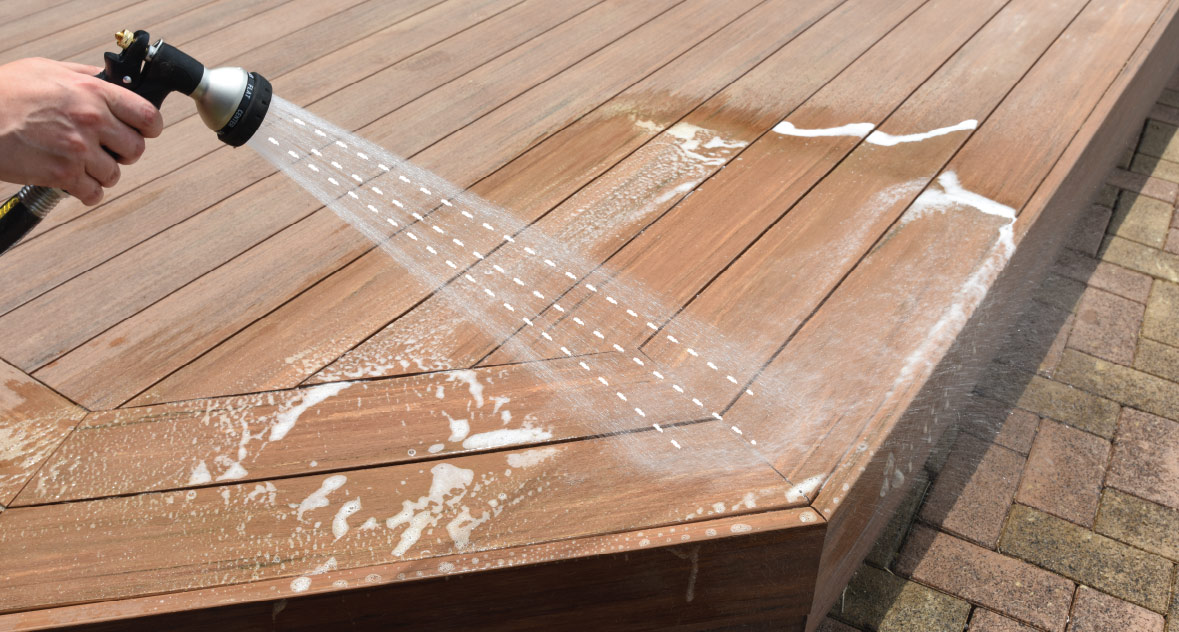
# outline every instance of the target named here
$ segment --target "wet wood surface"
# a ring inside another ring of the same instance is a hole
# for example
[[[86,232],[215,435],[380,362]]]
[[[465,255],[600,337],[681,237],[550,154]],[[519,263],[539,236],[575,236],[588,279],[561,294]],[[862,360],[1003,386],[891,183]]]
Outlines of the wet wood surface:
[[[212,65],[240,65],[268,76],[278,95],[431,171],[505,212],[512,229],[458,234],[471,260],[391,259],[386,248],[418,253],[416,230],[444,234],[471,219],[469,198],[431,205],[379,249],[253,150],[224,148],[177,95],[162,108],[168,128],[97,208],[65,201],[33,235],[0,259],[6,282],[0,305],[0,628],[29,629],[85,624],[154,628],[236,621],[242,629],[307,629],[350,617],[353,623],[553,630],[609,620],[631,630],[738,626],[813,630],[863,556],[942,427],[919,393],[953,391],[980,359],[953,344],[987,337],[1018,301],[1016,288],[1090,192],[1082,176],[1107,169],[1174,68],[1177,0],[847,0],[582,0],[226,1],[87,3],[7,1],[1,62],[35,54],[98,64],[112,30],[143,27]],[[380,604],[403,599],[421,606],[394,619]]]

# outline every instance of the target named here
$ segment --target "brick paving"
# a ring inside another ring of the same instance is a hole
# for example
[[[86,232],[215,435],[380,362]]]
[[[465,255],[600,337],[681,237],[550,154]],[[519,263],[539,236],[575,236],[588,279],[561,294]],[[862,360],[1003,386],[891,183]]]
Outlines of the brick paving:
[[[991,632],[1179,632],[1179,211],[1179,75],[1175,76],[1146,121],[1134,152],[1127,154],[1075,225],[1066,247],[1016,328],[1018,340],[1005,346],[934,455],[843,595],[819,629],[825,632],[916,630]],[[1035,358],[1028,357],[1028,341],[1035,341]]]

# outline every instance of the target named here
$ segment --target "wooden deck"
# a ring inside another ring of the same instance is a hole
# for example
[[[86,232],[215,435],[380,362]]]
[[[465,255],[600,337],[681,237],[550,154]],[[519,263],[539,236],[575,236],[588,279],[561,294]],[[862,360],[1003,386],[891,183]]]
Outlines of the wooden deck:
[[[986,359],[988,338],[1003,330],[1035,275],[1124,148],[1179,61],[1179,0],[314,0],[4,1],[0,62],[35,55],[97,64],[119,28],[146,29],[210,65],[239,65],[269,77],[277,94],[505,209],[527,228],[511,240],[475,232],[464,246],[489,253],[468,265],[480,279],[525,267],[524,243],[572,244],[580,267],[535,281],[538,303],[521,306],[510,334],[497,335],[502,299],[483,304],[458,273],[442,292],[402,266],[250,149],[223,148],[181,96],[164,104],[167,129],[98,208],[67,201],[0,263],[0,630],[76,626],[165,628],[310,629],[347,618],[357,627],[563,629],[814,629],[869,548]],[[420,227],[461,225],[461,208],[438,205]],[[804,133],[855,124],[854,133]]]

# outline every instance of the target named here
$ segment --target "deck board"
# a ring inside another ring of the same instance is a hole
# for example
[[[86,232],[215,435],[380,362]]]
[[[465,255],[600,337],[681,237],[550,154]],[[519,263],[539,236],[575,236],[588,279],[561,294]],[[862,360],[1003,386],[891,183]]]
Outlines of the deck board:
[[[300,208],[313,213],[242,256],[109,329],[37,371],[85,405],[105,407],[117,406],[281,302],[367,250],[367,243],[326,209],[315,212],[316,203],[283,177],[270,180],[285,193],[280,199],[272,191],[263,198],[293,214]],[[706,1],[677,7],[616,41],[520,99],[512,92],[498,94],[508,104],[447,136],[442,143],[430,145],[434,138],[415,139],[403,128],[378,121],[375,128],[363,128],[373,140],[446,177],[492,169],[532,144],[533,139],[554,132],[629,84],[635,59],[652,71],[716,29],[715,20],[727,16],[733,18],[752,3],[718,5]],[[116,392],[107,381],[91,382],[95,361],[112,366],[120,363],[132,372],[123,372],[122,388]],[[564,99],[560,109],[541,108],[540,101],[551,102],[556,94],[568,94],[575,85],[582,89]],[[223,289],[236,286],[242,292],[240,301],[225,301]],[[200,317],[192,310],[215,310],[217,318]],[[210,291],[222,297],[213,304],[201,296]],[[469,120],[460,104],[459,126]],[[436,117],[449,110],[452,104],[444,101],[445,109],[432,112]],[[304,254],[292,262],[291,252]],[[489,99],[485,108],[499,105]]]
[[[822,16],[830,6],[805,3],[812,13],[796,14],[804,40],[793,46],[794,55],[773,54],[769,68],[725,86],[727,80],[735,79],[741,62],[717,51],[738,39],[743,45],[732,50],[734,55],[748,54],[745,45],[757,56],[743,62],[750,64],[794,34],[771,22],[772,28],[749,33],[745,30],[767,23],[765,16],[798,3],[777,1],[751,12],[718,34],[741,33],[741,37],[713,37],[667,65],[472,186],[474,192],[533,221],[598,177],[607,182],[562,203],[571,210],[584,200],[592,204],[615,193],[622,196],[633,183],[607,175],[618,160],[635,151],[646,152],[636,159],[655,162],[672,150],[663,139],[648,152],[641,145],[657,136],[654,131],[636,126],[635,110],[650,93],[662,94],[659,113],[644,105],[644,119],[669,128],[693,105],[723,86],[724,98],[740,98],[745,85],[798,64],[802,51],[833,35],[827,27],[810,34],[808,20]],[[197,397],[244,386],[260,390],[294,387],[417,303],[423,294],[413,290],[416,278],[402,267],[391,266],[388,256],[374,250],[254,324],[190,365],[167,378],[132,403],[139,404]],[[685,174],[679,174],[675,183],[657,182],[659,189],[643,191],[651,200],[680,184]],[[299,353],[300,362],[276,364],[274,358],[285,358]],[[454,357],[445,347],[451,340],[438,340],[436,351]],[[812,69],[812,84],[824,79],[821,68]],[[709,61],[717,65],[716,73],[700,73]],[[833,54],[823,58],[834,67],[841,59]],[[854,55],[853,46],[840,48],[843,55]],[[326,381],[327,373],[312,378],[313,382]]]
[[[13,501],[46,460],[86,414],[85,410],[8,364],[0,361],[0,410],[4,410],[4,423],[0,430],[0,511]]]
[[[1174,70],[1179,0],[991,0],[966,4],[949,0],[653,0],[350,0],[341,4],[291,0],[88,3],[14,1],[1,61],[35,53],[97,63],[112,20],[159,35],[213,64],[240,64],[269,76],[278,94],[500,206],[515,237],[463,231],[463,205],[432,204],[413,224],[386,232],[393,247],[419,253],[417,230],[464,237],[419,260],[393,260],[252,151],[223,149],[179,97],[164,106],[168,129],[100,207],[65,202],[32,237],[0,259],[8,284],[0,299],[0,628],[30,629],[96,622],[147,629],[232,621],[245,625],[325,626],[349,613],[365,627],[388,623],[387,600],[413,599],[425,629],[484,612],[483,627],[572,628],[596,619],[635,629],[768,624],[812,631],[840,591],[942,427],[937,413],[968,380],[980,338],[1002,325],[1022,286],[1090,192],[1081,177],[1112,164],[1115,146]],[[970,121],[978,123],[916,142],[876,145],[867,129],[904,136]],[[864,124],[862,133],[812,137],[775,132],[783,120],[802,130]],[[515,282],[535,295],[485,301]],[[458,610],[438,594],[483,594]],[[520,603],[517,592],[550,596]],[[360,180],[387,177],[371,166]]]
[[[68,261],[28,281],[52,283],[73,271],[82,273],[3,317],[15,323],[38,319],[45,313],[86,315],[69,339],[61,338],[54,344],[5,341],[13,362],[33,371],[238,254],[307,216],[318,204],[249,150],[237,151],[221,148],[114,203],[31,244],[25,261],[34,262],[42,251],[61,249],[76,240],[96,236],[92,226],[100,222],[113,238],[72,267]],[[363,126],[379,117],[383,111],[354,106],[354,95],[383,60],[394,59],[411,69],[441,41],[438,52],[455,60],[449,68],[419,67],[415,83],[402,76],[401,96],[383,100],[390,110],[461,75],[475,64],[517,43],[508,31],[498,38],[505,25],[524,13],[499,13],[518,4],[518,0],[490,0],[481,4],[484,11],[463,10],[462,5],[447,3],[382,33],[375,43],[365,45],[374,65],[360,63],[354,50],[343,49],[308,68],[273,79],[276,92],[298,98],[307,94],[299,85],[318,86],[313,97],[328,97],[327,108],[336,100],[349,106],[338,111],[343,119]],[[146,265],[158,272],[149,294],[118,282],[131,269],[142,269]],[[472,58],[447,50],[446,39],[474,23],[484,26],[459,45],[480,49]],[[277,199],[288,203],[276,205],[279,212],[257,214],[251,205],[258,199]],[[223,229],[228,218],[216,212],[225,207],[243,214],[228,233]],[[188,186],[183,205],[161,194],[178,186]],[[214,191],[198,183],[203,180],[222,182],[228,191]],[[177,249],[177,243],[212,243],[214,248]],[[210,143],[218,143],[196,118],[190,120]],[[165,229],[138,243],[133,241],[157,226]],[[558,18],[577,8],[574,2],[569,9],[552,7]],[[105,261],[100,258],[120,247],[128,249]],[[339,72],[339,64],[352,60],[350,72]],[[28,287],[29,294],[45,286]],[[543,27],[543,15],[535,20]]]

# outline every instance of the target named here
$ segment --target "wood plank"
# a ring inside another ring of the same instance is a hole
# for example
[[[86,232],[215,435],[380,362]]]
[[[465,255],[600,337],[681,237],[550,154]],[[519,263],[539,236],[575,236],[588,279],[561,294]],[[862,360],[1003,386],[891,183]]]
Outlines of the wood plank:
[[[127,187],[125,197],[117,195],[91,212],[79,204],[65,204],[50,214],[33,236],[6,253],[0,265],[21,281],[0,298],[0,310],[7,312],[159,232],[273,172],[273,168],[254,157],[249,149],[235,152],[221,144],[197,118],[190,117],[165,129],[159,142],[180,158],[160,160],[157,172],[154,159],[129,170],[121,187]],[[376,5],[368,2],[336,15],[315,26],[303,28],[235,60],[269,76],[279,93],[295,103],[306,105],[367,76],[390,63],[386,55],[408,56],[517,3],[521,0],[490,0],[469,5],[442,3],[438,0],[413,0],[376,16],[371,14]],[[357,42],[335,49],[319,45],[322,37],[341,41],[347,33],[363,37]],[[186,205],[162,204],[161,198],[182,189]],[[300,72],[277,72],[297,59]],[[303,93],[299,85],[317,85],[321,92]],[[307,52],[327,48],[331,52],[318,58]],[[219,187],[191,186],[194,182],[219,182]],[[56,266],[43,266],[45,256],[55,257]],[[365,25],[386,25],[372,32]],[[67,222],[60,230],[49,230]],[[55,234],[42,238],[43,231]],[[294,51],[289,45],[302,45]]]
[[[0,55],[9,49],[17,47],[29,42],[51,38],[57,33],[84,22],[94,22],[98,18],[134,5],[143,5],[147,3],[134,0],[112,0],[98,4],[90,0],[70,0],[54,7],[48,11],[34,13],[0,24],[0,41],[3,47],[0,51]]]
[[[297,592],[299,576],[311,577],[317,567],[348,569],[398,562],[419,561],[565,539],[675,526],[721,502],[731,515],[749,511],[747,493],[761,496],[754,511],[789,507],[787,483],[724,430],[708,423],[562,444],[524,451],[503,452],[380,468],[244,484],[6,510],[0,537],[0,554],[6,561],[0,586],[0,611],[11,611],[282,578]],[[679,451],[667,443],[667,436],[680,438],[685,448]],[[652,503],[653,490],[667,500]]]
[[[4,0],[2,8],[3,13],[7,19],[13,20],[27,16],[36,13],[46,11],[65,2],[67,0]]]
[[[420,298],[413,275],[393,264],[385,254],[375,250],[346,268],[152,389],[135,403],[142,403],[228,392],[236,388],[272,388],[293,385],[413,305]],[[481,182],[474,184],[472,191],[528,220],[539,217],[655,136],[658,130],[669,127],[697,104],[711,97],[720,84],[703,79],[715,73],[728,80],[720,69],[733,62],[716,51],[732,33],[741,33],[741,41],[754,42],[758,39],[743,31],[768,22],[759,9],[741,20],[625,92]],[[771,5],[763,10],[798,16],[800,35],[721,92],[714,102],[760,103],[769,99],[802,101],[916,5],[883,4],[844,5],[806,31],[809,21],[823,16],[823,6],[812,6],[809,15]],[[685,173],[659,182],[657,191],[622,178],[607,178],[597,191],[582,195],[588,200],[645,197],[648,203],[680,185]],[[740,138],[753,129],[772,124],[773,112],[742,109],[722,124],[719,116],[711,120],[721,135]],[[678,154],[681,140],[666,135],[631,159],[658,169],[663,160]],[[847,22],[873,24],[871,28],[846,30]],[[225,366],[245,384],[223,378]],[[364,375],[349,365],[338,374]],[[435,343],[449,345],[450,331]],[[814,54],[823,63],[805,63]],[[275,360],[297,356],[292,364]],[[566,208],[579,208],[577,197]],[[665,95],[652,102],[650,94]],[[314,381],[331,379],[325,374]]]
[[[863,437],[880,454],[895,454],[895,462],[922,461],[929,444],[911,439],[924,433],[936,434],[945,424],[938,414],[952,414],[955,397],[946,398],[946,382],[958,381],[980,371],[992,355],[993,341],[1011,326],[1013,306],[1023,305],[1030,291],[1028,279],[1040,278],[1072,225],[1078,209],[1083,209],[1119,157],[1121,139],[1134,137],[1170,73],[1175,56],[1179,54],[1179,3],[1170,2],[1119,74],[1022,211],[1015,235],[1021,245],[925,386],[902,417],[890,428],[868,428]],[[833,558],[854,557],[862,540],[872,539],[872,525],[866,525],[864,512],[839,511],[839,506],[856,507],[856,497],[840,498],[842,489],[861,490],[874,495],[890,473],[885,459],[870,459],[861,454],[844,462],[816,497],[815,504],[833,518],[824,554]],[[835,599],[841,580],[855,570],[826,563],[813,612],[821,612]],[[938,370],[943,367],[954,367],[954,371]]]
[[[471,556],[454,556],[426,564],[410,562],[328,572],[317,577],[304,597],[275,599],[290,592],[288,580],[275,580],[162,595],[0,615],[0,626],[13,630],[37,629],[74,622],[112,621],[86,630],[206,630],[223,622],[236,630],[321,630],[346,624],[356,630],[386,630],[392,617],[398,626],[420,630],[520,629],[525,630],[582,629],[640,630],[699,629],[701,625],[771,627],[776,630],[801,630],[807,599],[823,534],[823,523],[808,509],[790,509],[681,525],[671,543],[655,534],[631,532],[526,546],[508,551],[487,551],[477,555],[484,570],[477,572]],[[455,571],[439,578],[438,566],[444,561],[454,565]],[[390,615],[388,603],[415,604]],[[330,588],[337,581],[356,588],[343,593]],[[520,558],[555,562],[520,566]],[[574,558],[580,551],[607,553]]]
[[[431,0],[399,3],[393,11],[385,0],[345,0],[328,4],[311,0],[292,0],[270,10],[224,27],[211,36],[183,42],[182,49],[209,67],[228,65],[248,68],[272,81],[352,43],[351,63],[344,67],[355,72],[364,68],[366,59],[359,54],[366,37],[443,1]],[[122,195],[188,164],[200,157],[224,146],[195,116],[195,107],[189,99],[174,96],[165,102],[162,111],[166,127],[160,140],[149,143],[149,147],[163,146],[168,149],[150,149],[149,158],[126,170],[118,185],[108,191],[102,205],[87,207],[71,199],[65,200],[22,241],[22,245],[48,231],[108,204]],[[285,99],[303,102],[292,85],[284,85]],[[161,25],[160,35],[174,33],[173,28],[180,25]],[[313,75],[314,65],[304,71]],[[337,66],[337,75],[346,74]]]
[[[539,346],[560,356],[560,345],[575,350],[635,346],[651,334],[646,322],[661,322],[711,278],[708,268],[721,269],[787,207],[772,188],[796,178],[797,160],[803,168],[796,192],[807,190],[855,141],[846,141],[831,151],[829,145],[808,153],[794,137],[770,135],[740,154],[742,159],[717,178],[718,183],[739,183],[728,188],[710,187],[676,207],[691,209],[691,217],[682,212],[664,216],[679,239],[667,239],[667,231],[646,231],[630,254],[641,253],[642,261],[623,270],[637,273],[628,278],[659,298],[666,306],[650,306],[651,299],[640,296],[611,305],[603,294],[591,308],[579,312],[582,321],[605,334],[597,341],[582,333],[591,327],[575,322],[572,315],[550,335],[559,342],[546,343],[534,326],[527,334],[528,342],[516,347],[531,351]],[[848,111],[837,114],[855,120],[878,120],[886,115],[1003,5],[975,3],[968,14],[952,3],[942,2],[923,6],[802,107],[803,119],[816,124],[803,127],[831,127],[817,118],[831,119],[837,105]],[[369,358],[402,356],[407,333],[435,327],[455,332],[433,346],[458,366],[470,365],[494,350],[499,341],[484,333],[485,327],[456,326],[464,317],[436,302],[423,304],[324,372],[324,379],[354,374],[354,366],[372,362]],[[595,220],[580,210],[589,207],[584,200],[574,200],[561,213],[550,215],[536,227],[544,235],[558,235],[568,230],[563,224]],[[641,225],[580,250],[593,265],[609,257],[645,226]],[[916,49],[910,45],[914,37],[946,22],[949,14],[957,16],[942,43]],[[573,268],[577,281],[553,275],[540,290],[547,296],[561,296],[591,270]],[[720,224],[716,220],[715,209],[749,197],[754,208]],[[853,110],[853,94],[872,93],[874,98],[862,106],[866,111]],[[709,330],[703,334],[683,337],[706,348],[715,332]],[[684,123],[708,130],[717,128],[706,119],[689,116]],[[623,304],[644,315],[640,318],[620,318]],[[830,162],[814,169],[814,156],[828,153]],[[659,349],[660,370],[681,364],[664,362],[663,349]],[[773,123],[767,122],[753,134],[735,140],[753,139]],[[758,161],[767,154],[777,159],[771,168]],[[745,180],[737,180],[760,166],[760,173]],[[510,355],[494,356],[489,362],[509,361]],[[740,331],[764,331],[756,328],[742,329],[746,323],[733,323]],[[668,310],[663,314],[650,314],[650,308]],[[577,304],[565,295],[562,304]],[[705,250],[698,246],[702,240],[709,242]],[[561,316],[554,308],[547,312]],[[708,410],[720,410],[715,403]]]
[[[142,376],[126,380],[123,389],[112,390],[109,384],[82,387],[93,394],[81,398],[103,407],[121,403],[348,261],[370,248],[328,210],[323,209],[235,260],[99,336],[39,371],[52,383],[71,393],[82,384],[64,385],[80,362],[95,366],[98,357],[82,358],[93,352],[137,366]],[[725,25],[716,23],[718,18],[734,19],[748,7],[744,4],[717,4],[690,0],[628,34],[502,108],[493,111],[414,158],[420,164],[436,170],[469,169],[475,174],[502,165],[527,147],[572,121]],[[380,125],[371,131],[376,142],[398,151],[397,140],[418,122],[406,121],[387,131]],[[226,287],[237,287],[248,297],[235,305],[224,303]],[[200,319],[192,309],[216,311],[216,319]],[[180,337],[172,326],[177,323],[188,330]],[[304,253],[292,263],[288,252]],[[292,203],[299,204],[306,199],[301,193]],[[501,77],[498,82],[506,86],[511,77]],[[177,342],[184,348],[166,348]],[[571,94],[573,85],[582,88]]]
[[[251,151],[232,152],[222,148],[184,170],[140,190],[107,209],[123,216],[112,222],[102,214],[69,225],[27,253],[13,252],[19,259],[12,264],[21,268],[39,261],[49,249],[92,236],[96,223],[128,225],[152,215],[151,223],[182,222],[103,265],[81,274],[3,317],[24,323],[34,313],[53,312],[70,335],[64,337],[48,332],[33,346],[13,340],[4,343],[5,357],[30,369],[58,356],[208,270],[306,215],[315,205],[296,185],[276,176],[255,184],[273,173],[275,168]],[[413,19],[402,22],[381,37],[380,59],[407,57],[397,65],[403,72],[398,98],[385,98],[386,107],[394,108],[431,90],[519,43],[593,2],[588,0],[552,6],[542,14],[532,10],[533,21],[522,20],[535,2],[504,13],[515,1],[497,0],[481,4],[482,11],[472,11],[470,6],[448,4],[421,15],[430,21],[423,23]],[[288,82],[325,82],[320,90],[343,87],[353,75],[335,70],[345,56],[330,55],[314,72],[298,71],[274,81],[278,94],[286,93]],[[171,263],[155,268],[161,277],[144,288],[114,282],[123,292],[108,287],[101,296],[92,293],[110,273],[123,279],[131,271],[140,275],[155,259]],[[113,241],[80,255],[78,267],[97,264],[103,250],[135,239],[144,226],[120,237],[110,232]],[[225,183],[228,189],[249,183],[255,187],[228,197],[206,213],[204,205],[227,194],[212,192],[202,182],[208,180]],[[474,47],[479,53],[452,56],[448,67],[417,65],[422,57]],[[380,116],[383,110],[336,109],[362,125]],[[196,233],[195,242],[210,245],[177,252],[174,235]],[[89,325],[77,320],[66,327],[69,311],[79,309],[80,303],[87,303]],[[29,293],[62,277],[59,269],[23,288]],[[289,202],[263,213],[257,212],[258,199]],[[192,192],[203,188],[205,194],[186,196],[183,203],[176,203],[177,184]],[[445,39],[473,23],[479,26],[456,39]],[[355,87],[335,94],[353,97],[361,88]],[[438,39],[444,41],[417,53],[418,47]],[[358,63],[355,67],[361,72],[379,69]],[[196,220],[183,224],[184,217],[196,214]],[[414,37],[390,38],[408,33],[411,28]],[[323,107],[336,105],[331,96]],[[104,234],[117,228],[110,227],[98,229]]]
[[[538,445],[650,428],[654,422],[668,426],[698,417],[650,386],[654,378],[626,356],[615,354],[605,357],[561,360],[543,365],[537,364],[422,375],[400,379],[334,384],[297,390],[93,413],[55,453],[13,505],[22,506],[209,485],[226,481],[240,482],[449,457],[519,444]],[[590,359],[599,370],[593,371],[581,367]],[[636,405],[646,412],[641,419],[632,412]],[[626,403],[615,396],[616,392],[627,393]],[[609,375],[608,385],[597,377]]]
[[[996,236],[1005,219],[964,209],[944,214],[931,214],[893,227],[875,250],[846,279],[766,371],[770,372],[813,356],[818,347],[832,354],[835,329],[845,330],[856,314],[873,314],[869,319],[857,318],[856,331],[890,349],[890,354],[861,354],[855,379],[867,379],[865,383],[892,384],[897,376],[915,372],[906,389],[888,396],[906,402],[946,348],[963,323],[978,298],[968,289],[959,297],[963,283],[974,275],[990,274],[975,291],[987,288],[1005,264]],[[950,162],[944,171],[956,173],[964,188],[1016,209],[1023,209],[1036,188],[1050,170],[1161,11],[1164,1],[1144,0],[1130,5],[1109,0],[1090,4]],[[837,441],[825,442],[803,461],[795,451],[778,456],[792,474],[825,475],[845,452],[834,445],[851,441],[871,418],[896,408],[890,404],[877,412],[845,417],[845,424],[818,423],[819,432],[834,432]],[[835,324],[836,314],[852,305],[852,294],[868,287],[887,287],[911,299],[903,302],[871,290],[855,297],[855,309],[844,313]],[[1048,94],[1067,95],[1059,109],[1035,108]],[[955,235],[955,249],[927,248],[940,235]],[[1023,165],[1018,179],[1012,179],[1005,162],[1007,156]],[[1044,139],[1034,147],[1012,151],[1022,138]],[[1017,241],[1033,217],[1015,222],[1013,240]],[[915,272],[919,269],[939,269],[937,280]],[[1039,156],[1036,164],[1023,161],[1026,154]],[[763,424],[764,415],[754,413],[749,419]],[[1094,42],[1103,42],[1101,53],[1088,47]],[[930,305],[944,305],[942,309],[925,309]],[[829,381],[829,388],[840,388],[838,383]],[[883,404],[873,398],[872,409]],[[734,413],[745,406],[738,400]]]
[[[742,385],[757,373],[878,239],[967,140],[967,134],[960,132],[891,147],[862,143],[819,183],[804,179],[802,187],[814,187],[798,205],[762,205],[761,200],[773,200],[784,192],[791,197],[791,185],[758,190],[754,204],[770,212],[791,209],[731,266],[722,260],[699,276],[707,282],[673,288],[670,293],[690,303],[664,333],[642,346],[655,360],[688,373],[684,380],[699,381],[698,362],[667,336],[688,341],[708,356],[729,358],[728,370]],[[1048,5],[1032,2],[1016,2],[1008,6],[882,124],[882,129],[899,134],[950,126],[967,119],[986,120],[992,111],[1076,15],[1084,3]],[[789,398],[798,418],[813,419],[823,411],[853,410],[825,406],[832,358],[895,353],[886,341],[856,328],[842,328],[841,349],[857,349],[844,357],[830,349],[792,357],[791,371],[764,384],[767,397],[790,383]],[[822,152],[839,140],[770,136],[743,154],[743,164],[722,174],[737,179],[725,184],[722,191],[733,193],[766,179],[766,174],[780,172],[779,157],[804,154],[803,146]],[[730,337],[743,330],[760,331],[761,336],[743,342],[727,355],[723,346],[693,335],[703,322]],[[741,389],[715,380],[708,383],[717,406],[725,406]],[[632,254],[640,265],[631,264],[627,269],[637,271],[654,262],[644,253],[644,243],[635,242]],[[828,127],[836,121],[812,124],[805,109],[789,117],[801,128]],[[967,80],[984,58],[994,69],[985,80]],[[810,442],[795,442],[792,451],[779,457],[784,461],[797,457]],[[1009,34],[1020,23],[1029,25],[1014,42]],[[895,295],[876,290],[880,301],[895,300]],[[856,388],[871,390],[873,378],[865,378]],[[854,370],[847,379],[856,380],[864,374]],[[814,111],[825,117],[826,107]],[[761,405],[772,406],[773,396]]]
[[[237,3],[230,0],[219,0],[157,24],[139,23],[136,28],[147,30],[155,38],[164,38],[209,67],[221,66],[237,52],[257,48],[302,26],[327,21],[321,28],[330,29],[330,18],[362,0],[345,0],[329,5],[308,0],[267,0],[263,3]],[[103,205],[127,191],[172,169],[164,170],[174,158],[196,150],[188,140],[180,140],[170,133],[167,137],[187,150],[163,152],[157,149],[147,154],[152,160],[141,160],[133,169],[124,169],[119,184],[105,192]],[[65,198],[51,214],[22,239],[22,244],[52,228],[93,210],[72,198]],[[195,108],[190,100],[178,95],[166,100],[161,110],[166,131],[175,123],[195,114]],[[72,56],[69,61],[101,66],[104,52],[118,50],[112,40]],[[0,182],[0,191],[16,192],[20,186]],[[207,131],[198,138],[207,142],[211,136]],[[212,150],[216,145],[210,145],[202,154]],[[265,5],[274,5],[268,11]],[[149,147],[157,144],[149,141]]]
[[[0,511],[14,499],[50,455],[61,443],[86,413],[86,411],[9,364],[0,361],[0,409],[3,413],[3,423],[0,427]]]
[[[169,2],[141,2],[121,8],[113,6],[98,19],[89,19],[77,22],[68,28],[57,29],[25,43],[0,52],[0,64],[26,57],[44,57],[52,59],[68,59],[82,51],[102,46],[113,48],[114,32],[129,27],[132,31],[147,27],[140,25],[154,25],[214,3],[214,0],[174,0]],[[247,0],[243,4],[248,12],[255,4],[266,5],[266,0]],[[102,67],[102,58],[96,58],[86,63]],[[225,7],[218,7],[221,13],[225,11]]]

